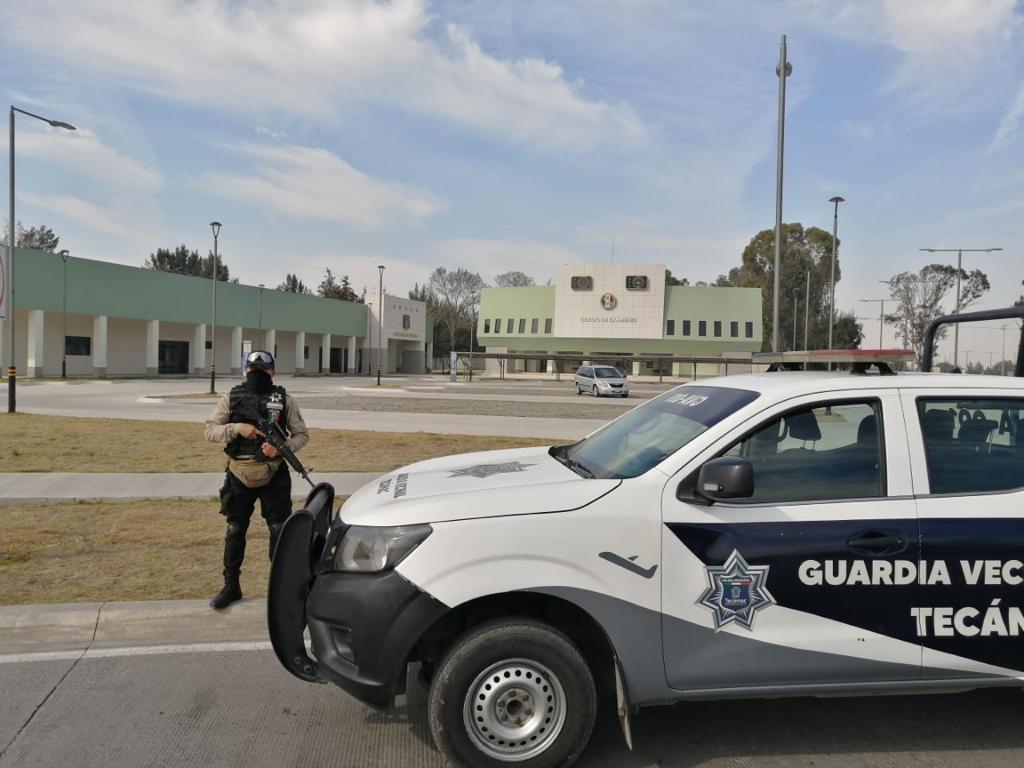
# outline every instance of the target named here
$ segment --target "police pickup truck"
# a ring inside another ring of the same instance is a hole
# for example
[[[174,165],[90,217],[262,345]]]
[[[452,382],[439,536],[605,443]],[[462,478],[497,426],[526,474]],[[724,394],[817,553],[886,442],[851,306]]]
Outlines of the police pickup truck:
[[[334,683],[371,706],[386,708],[404,688],[408,664],[416,662],[429,687],[429,722],[437,745],[454,766],[569,766],[580,755],[591,733],[599,701],[615,701],[628,743],[630,718],[638,707],[681,700],[934,691],[1024,684],[1024,382],[1016,377],[779,371],[726,377],[680,386],[643,404],[572,445],[468,454],[423,461],[395,471],[356,492],[333,517],[329,489],[319,489],[287,523],[273,561],[268,608],[271,637],[279,659],[290,672],[307,681]]]

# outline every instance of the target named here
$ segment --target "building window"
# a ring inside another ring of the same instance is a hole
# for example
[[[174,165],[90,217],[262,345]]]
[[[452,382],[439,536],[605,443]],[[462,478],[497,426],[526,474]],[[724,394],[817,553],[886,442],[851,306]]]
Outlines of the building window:
[[[499,318],[494,321],[494,334],[500,334],[501,332],[502,324],[502,320]]]
[[[682,336],[691,336],[691,320],[684,320],[682,323]]]
[[[507,324],[507,332],[510,336],[514,331],[514,319],[508,319]]]
[[[675,321],[670,319],[671,320],[667,320],[666,327],[666,335],[672,336],[675,335]]]
[[[544,332],[546,334],[552,334],[552,318],[547,318],[549,319],[545,319],[545,323]]]
[[[698,335],[704,338],[707,334],[707,322],[702,320],[698,324]]]
[[[485,319],[484,322],[484,331],[485,335],[490,333],[491,325],[491,320],[489,319]]]
[[[305,361],[309,359],[309,346],[305,344],[304,349],[304,353],[303,357]]]
[[[519,323],[518,334],[525,334],[526,324],[526,320],[520,318]]]
[[[531,322],[531,334],[538,334],[539,328],[539,319],[535,318]]]
[[[76,355],[79,356],[86,356],[91,355],[91,338],[83,336],[65,336],[65,349],[64,354],[70,356]]]
[[[571,289],[574,291],[589,291],[593,289],[593,278],[590,276],[572,276],[570,282]]]
[[[746,338],[753,338],[754,333],[753,332],[753,322],[745,322],[745,334]]]
[[[736,338],[739,334],[738,321],[730,321],[730,333],[731,337]]]
[[[722,337],[722,321],[714,321],[714,337]]]
[[[205,348],[207,351],[212,350],[212,340],[207,340],[205,343]]]
[[[408,330],[411,328],[411,318],[409,314],[403,314],[403,321],[402,325],[403,329]]]

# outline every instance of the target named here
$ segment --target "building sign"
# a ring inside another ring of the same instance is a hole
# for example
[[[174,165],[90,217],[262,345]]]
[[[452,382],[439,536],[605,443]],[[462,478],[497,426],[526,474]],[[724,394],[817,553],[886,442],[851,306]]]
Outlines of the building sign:
[[[664,333],[665,287],[665,264],[568,264],[560,267],[555,274],[555,299],[553,333],[555,337],[574,339],[661,339]]]
[[[415,332],[394,331],[390,335],[395,338],[410,339],[414,340],[419,338],[419,334]]]

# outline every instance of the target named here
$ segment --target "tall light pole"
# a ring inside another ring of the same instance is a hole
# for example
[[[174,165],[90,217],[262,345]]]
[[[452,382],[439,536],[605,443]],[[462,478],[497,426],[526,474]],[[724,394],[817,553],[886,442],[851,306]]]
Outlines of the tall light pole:
[[[962,253],[967,252],[984,253],[998,251],[1003,251],[1001,247],[993,248],[920,248],[919,251],[933,253],[957,253],[956,296],[953,314],[959,314],[960,304],[962,263]],[[958,349],[959,323],[954,323],[954,364],[958,366]]]
[[[385,265],[378,265],[379,275],[378,310],[378,334],[377,357],[377,386],[381,385],[381,349],[383,341],[382,328],[384,307],[383,286],[382,281]]]
[[[47,123],[52,127],[73,131],[76,127],[68,123],[46,118],[10,105],[9,145],[9,235],[6,265],[4,272],[4,289],[6,293],[6,301],[0,296],[0,319],[7,319],[9,327],[8,404],[8,413],[16,413],[16,375],[14,289],[14,250],[16,241],[15,208],[15,114],[19,113]]]
[[[61,375],[62,379],[66,379],[67,375],[67,354],[66,350],[67,346],[67,327],[66,323],[68,310],[68,265],[69,251],[63,248],[59,253],[64,265],[64,281],[63,302],[62,325],[62,350]]]
[[[806,278],[805,305],[804,343],[804,347],[805,351],[809,349],[809,298],[811,274],[808,270]]]
[[[780,277],[781,265],[783,174],[785,119],[785,99],[786,79],[792,72],[792,66],[787,60],[787,49],[786,36],[782,35],[779,62],[776,71],[779,82],[778,113],[777,146],[776,208],[773,289],[772,352],[780,352],[779,311]]]
[[[834,196],[828,201],[834,204],[832,252],[830,283],[829,318],[828,331],[828,348],[833,350],[833,332],[835,312],[834,311],[835,287],[835,272],[837,256],[837,236],[838,206],[840,202],[845,202],[845,199],[839,196]]]
[[[972,350],[965,350],[965,362],[964,371],[969,373],[969,356]],[[955,364],[958,365],[958,363],[954,357]]]
[[[798,291],[794,291],[793,318],[793,342],[792,349],[797,350],[797,328],[798,306]]]
[[[879,331],[879,349],[884,348],[883,340],[884,318],[884,305],[886,301],[891,301],[891,299],[860,299],[859,302],[867,303],[880,302]]]
[[[1006,330],[1007,326],[1005,324],[1001,326],[1002,335],[1001,350],[1001,364],[1000,375],[1005,377],[1005,342]]]
[[[211,276],[212,280],[212,301],[211,338],[210,385],[210,394],[215,394],[216,378],[216,305],[218,258],[218,241],[221,223],[213,220],[210,224],[214,239],[213,259]]]
[[[262,330],[262,318],[263,300],[263,296],[265,285],[260,283],[258,286],[259,299],[258,316],[258,326],[259,330]]]

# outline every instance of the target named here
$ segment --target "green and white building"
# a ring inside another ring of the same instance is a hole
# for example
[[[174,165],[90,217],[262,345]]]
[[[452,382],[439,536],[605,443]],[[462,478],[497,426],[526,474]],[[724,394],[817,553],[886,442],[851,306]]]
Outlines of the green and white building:
[[[478,337],[487,352],[539,355],[573,355],[577,361],[533,360],[509,361],[513,371],[568,371],[585,359],[614,360],[635,375],[661,372],[667,375],[684,375],[686,364],[630,360],[637,357],[744,357],[762,349],[762,294],[758,288],[667,286],[665,264],[580,264],[560,266],[551,286],[483,289],[477,327]]]
[[[423,303],[387,296],[383,304],[383,319],[380,323],[374,295],[364,304],[285,292],[257,286],[218,282],[216,286],[216,345],[210,330],[213,312],[213,284],[211,280],[74,257],[64,260],[59,253],[15,249],[15,299],[16,365],[20,376],[60,376],[64,355],[68,376],[207,375],[215,345],[217,374],[239,376],[245,353],[257,348],[274,351],[278,372],[290,374],[374,373],[379,353],[383,372],[421,372],[430,355],[432,329]],[[9,321],[0,321],[0,363],[5,368],[10,364]]]

